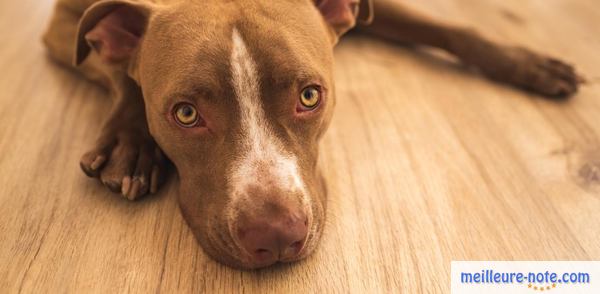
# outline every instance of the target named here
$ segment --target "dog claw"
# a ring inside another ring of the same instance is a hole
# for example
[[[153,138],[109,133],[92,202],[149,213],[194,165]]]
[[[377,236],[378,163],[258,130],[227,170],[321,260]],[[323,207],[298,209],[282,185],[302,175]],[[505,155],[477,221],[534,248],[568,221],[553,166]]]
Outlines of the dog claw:
[[[149,184],[147,181],[145,176],[141,176],[139,179],[140,185],[140,189],[139,191],[140,195],[144,195],[148,194],[150,189]]]
[[[128,193],[131,187],[131,177],[129,176],[125,176],[123,179],[122,183],[122,187],[121,192],[123,195],[123,196],[127,196]]]
[[[107,158],[106,156],[102,155],[98,155],[95,159],[90,166],[91,170],[96,170],[103,165]]]
[[[96,177],[97,175],[90,169],[82,162],[80,162],[80,167],[83,172],[89,177]]]
[[[107,156],[101,154],[97,155],[97,151],[93,151],[85,154],[82,158],[80,162],[80,166],[82,170],[87,176],[92,177],[99,177],[99,172],[102,167],[107,160]]]
[[[138,194],[140,191],[140,187],[141,183],[138,179],[134,179],[132,183],[131,188],[129,192],[126,196],[129,200],[135,200],[138,195]]]
[[[148,194],[149,188],[147,184],[144,176],[140,177],[135,177],[132,179],[128,177],[128,184],[129,186],[126,191],[124,188],[123,193],[123,194],[126,198],[130,200],[134,200],[139,196],[140,196]]]

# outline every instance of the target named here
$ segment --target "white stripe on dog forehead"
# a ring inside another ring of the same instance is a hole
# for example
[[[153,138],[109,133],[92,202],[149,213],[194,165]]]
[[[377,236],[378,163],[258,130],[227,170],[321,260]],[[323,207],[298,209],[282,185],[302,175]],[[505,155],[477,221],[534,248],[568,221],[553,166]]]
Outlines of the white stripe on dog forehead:
[[[260,78],[256,64],[238,30],[234,28],[232,37],[231,76],[234,93],[239,104],[241,133],[241,151],[229,174],[231,191],[234,198],[243,197],[253,197],[253,195],[246,195],[245,190],[250,185],[256,185],[263,186],[268,183],[283,192],[299,191],[303,192],[302,202],[307,201],[304,184],[299,173],[296,157],[285,153],[280,141],[271,130],[266,118],[262,103],[260,87]]]

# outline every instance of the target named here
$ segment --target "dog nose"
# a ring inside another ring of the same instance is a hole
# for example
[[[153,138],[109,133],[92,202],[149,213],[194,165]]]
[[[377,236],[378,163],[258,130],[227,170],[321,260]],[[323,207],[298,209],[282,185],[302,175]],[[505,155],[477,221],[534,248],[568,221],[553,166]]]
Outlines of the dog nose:
[[[307,236],[308,228],[307,229],[308,222],[305,214],[295,213],[290,213],[282,215],[268,217],[264,215],[246,218],[244,222],[238,224],[238,236],[242,246],[250,255],[254,262],[258,264],[269,264],[278,261],[283,261],[291,259],[299,255],[304,245]]]

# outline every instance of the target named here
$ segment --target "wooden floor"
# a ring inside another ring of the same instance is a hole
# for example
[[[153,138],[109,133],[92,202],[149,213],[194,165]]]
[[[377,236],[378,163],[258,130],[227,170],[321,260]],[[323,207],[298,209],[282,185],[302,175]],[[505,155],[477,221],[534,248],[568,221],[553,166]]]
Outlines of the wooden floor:
[[[327,228],[319,250],[304,262],[253,272],[240,272],[211,261],[198,246],[180,214],[175,200],[176,176],[158,195],[132,204],[84,176],[77,163],[80,156],[94,140],[100,125],[95,124],[110,105],[102,91],[48,60],[39,39],[52,8],[52,0],[0,1],[0,275],[0,292],[107,292],[205,292],[228,291],[257,292],[319,292],[326,290],[362,293],[404,290],[408,293],[449,291],[450,260],[600,260],[600,6],[597,0],[451,0],[409,1],[434,15],[479,28],[493,39],[528,46],[574,62],[589,81],[577,96],[567,102],[550,101],[503,86],[492,84],[445,59],[367,39],[354,38],[344,41],[337,51],[338,104],[335,117],[322,146],[322,157],[329,184],[330,197]]]

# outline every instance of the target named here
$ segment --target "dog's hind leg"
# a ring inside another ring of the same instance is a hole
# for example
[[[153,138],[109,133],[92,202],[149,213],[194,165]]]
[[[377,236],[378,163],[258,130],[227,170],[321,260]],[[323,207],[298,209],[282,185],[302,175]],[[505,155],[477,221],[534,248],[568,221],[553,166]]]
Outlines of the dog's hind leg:
[[[572,66],[557,59],[541,55],[524,48],[505,46],[493,42],[483,37],[475,31],[467,28],[458,27],[435,21],[412,10],[397,1],[391,0],[375,0],[374,5],[375,20],[371,25],[358,28],[362,31],[388,40],[440,48],[454,55],[467,65],[476,67],[484,74],[494,80],[510,84],[548,96],[568,96],[576,92],[581,80]]]

